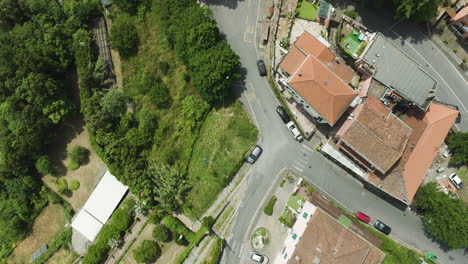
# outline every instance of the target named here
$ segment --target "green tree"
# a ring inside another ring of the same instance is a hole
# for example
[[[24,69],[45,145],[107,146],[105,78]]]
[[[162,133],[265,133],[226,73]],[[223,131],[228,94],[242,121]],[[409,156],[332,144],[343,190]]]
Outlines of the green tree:
[[[189,129],[194,128],[197,123],[203,120],[206,114],[209,109],[209,104],[198,96],[191,96],[191,95],[184,98],[182,102],[182,114],[185,119],[180,119],[185,122],[179,125],[185,126]]]
[[[102,97],[101,104],[102,109],[108,114],[115,117],[119,117],[123,115],[125,113],[126,109],[127,97],[121,92],[114,88],[112,88]]]
[[[448,146],[451,150],[452,154],[451,163],[455,163],[460,162],[466,165],[468,165],[468,132],[462,133],[464,132],[460,132],[452,134],[448,137]]]
[[[74,191],[78,190],[80,186],[80,182],[77,180],[72,180],[70,186],[70,188],[73,192]]]
[[[29,9],[25,3],[27,1],[21,0],[0,0],[0,28],[7,29],[12,28],[15,24],[19,24],[29,20],[31,14]]]
[[[434,17],[437,13],[439,7],[443,4],[444,0],[392,0],[395,6],[396,12],[396,17],[400,19],[411,19],[418,23],[424,22]]]
[[[115,210],[112,217],[112,224],[120,231],[124,232],[129,228],[133,221],[133,216],[125,210],[118,208],[120,209]]]
[[[138,6],[148,0],[113,0],[113,3],[120,9],[126,12],[133,13],[137,10]]]
[[[60,194],[64,195],[68,194],[69,190],[68,188],[68,184],[66,180],[62,178],[61,178],[57,180],[57,189]]]
[[[83,24],[90,22],[91,18],[99,13],[100,7],[99,0],[63,0],[63,8],[65,13],[69,16],[75,16]]]
[[[168,242],[171,238],[171,233],[169,229],[165,226],[161,224],[157,224],[153,229],[152,234],[153,238],[157,241],[164,242]]]
[[[437,183],[431,182],[419,188],[412,205],[413,207],[418,213],[423,215],[423,222],[428,233],[436,240],[444,242],[451,248],[459,248],[468,246],[468,220],[468,206],[460,199],[453,199],[437,189]]]
[[[158,245],[155,241],[147,240],[145,240],[141,242],[141,243],[137,248],[133,250],[133,256],[135,260],[139,263],[151,263],[155,261],[156,259],[160,257],[161,251],[160,247]]]
[[[68,157],[70,158],[71,162],[78,164],[79,166],[83,165],[88,162],[89,156],[89,150],[81,146],[77,145],[76,144],[68,153]]]
[[[56,170],[52,162],[49,160],[47,156],[42,156],[38,158],[35,164],[36,168],[38,171],[38,172],[42,174],[42,175],[55,174]]]
[[[138,36],[136,28],[130,16],[122,14],[117,17],[113,23],[110,32],[110,38],[111,46],[119,52],[122,57],[127,58],[132,55],[135,51],[135,49],[138,45]]]
[[[181,204],[183,203],[183,197],[185,197],[185,193],[189,190],[190,186],[186,178],[186,175],[181,172],[177,167],[152,161],[149,165],[147,171],[150,181],[147,183],[150,191],[148,194],[149,197],[154,197],[154,201],[159,203],[161,207],[162,207],[169,211],[173,211],[179,209]]]

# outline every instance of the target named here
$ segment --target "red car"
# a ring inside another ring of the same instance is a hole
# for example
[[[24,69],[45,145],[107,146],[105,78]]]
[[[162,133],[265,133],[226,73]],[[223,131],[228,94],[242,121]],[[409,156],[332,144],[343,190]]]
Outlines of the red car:
[[[363,222],[368,224],[370,221],[370,217],[363,213],[359,211],[355,214],[355,217]]]

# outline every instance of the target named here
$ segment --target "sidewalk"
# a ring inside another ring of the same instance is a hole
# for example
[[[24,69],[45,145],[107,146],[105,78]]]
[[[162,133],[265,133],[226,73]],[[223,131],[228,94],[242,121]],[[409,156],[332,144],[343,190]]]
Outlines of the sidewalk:
[[[441,36],[438,34],[433,34],[431,40],[434,44],[443,54],[443,55],[447,57],[467,81],[468,79],[468,71],[463,70],[460,66],[463,62],[460,57],[464,57],[468,59],[468,55],[462,47],[457,43],[456,38],[450,39],[451,36],[447,37],[449,33],[454,34],[451,32],[445,32],[446,31],[451,31],[447,28]],[[443,38],[449,39],[448,44],[444,43]],[[453,49],[457,50],[457,54],[454,53]],[[449,47],[451,45],[452,49]]]

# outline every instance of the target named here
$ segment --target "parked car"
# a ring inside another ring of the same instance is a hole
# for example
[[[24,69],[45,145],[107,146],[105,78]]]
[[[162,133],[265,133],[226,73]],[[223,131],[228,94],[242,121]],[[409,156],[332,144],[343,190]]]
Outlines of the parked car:
[[[299,131],[296,127],[294,123],[291,121],[286,124],[287,128],[288,128],[294,137],[297,141],[301,142],[303,139]]]
[[[285,110],[282,106],[278,106],[276,109],[276,111],[282,120],[285,124],[289,122],[290,122],[290,118],[286,111]]]
[[[391,231],[391,228],[379,220],[378,220],[374,223],[374,227],[381,232],[387,235],[389,235]]]
[[[445,170],[445,168],[443,167],[439,167],[437,170],[438,173],[444,172]]]
[[[251,252],[251,255],[250,256],[252,260],[258,263],[267,264],[269,260],[268,261],[268,257],[262,255],[256,252]]]
[[[262,153],[263,151],[261,147],[257,145],[255,147],[250,153],[246,159],[246,162],[251,164],[255,163],[258,158]]]
[[[449,177],[449,179],[453,184],[456,188],[460,190],[461,189],[464,187],[464,184],[458,176],[454,173],[452,173]]]
[[[448,150],[444,151],[443,156],[444,158],[448,158],[450,154],[450,152],[451,151]]]
[[[355,214],[355,216],[356,218],[365,223],[368,224],[370,221],[371,220],[370,217],[363,213],[359,211]]]
[[[264,61],[260,59],[260,60],[257,61],[257,64],[260,76],[266,76],[267,74],[266,66],[265,65]]]

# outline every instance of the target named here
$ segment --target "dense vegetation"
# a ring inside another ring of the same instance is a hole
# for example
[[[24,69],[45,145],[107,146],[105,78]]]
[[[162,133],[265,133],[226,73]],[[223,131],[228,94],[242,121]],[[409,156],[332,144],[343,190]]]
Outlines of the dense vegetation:
[[[431,182],[419,188],[412,206],[417,212],[423,216],[423,222],[428,233],[431,234],[434,239],[444,243],[451,248],[460,248],[468,246],[468,206],[460,199],[456,198],[452,198],[442,192],[438,191],[436,183]]]
[[[150,240],[145,240],[141,242],[141,243],[138,247],[133,250],[133,256],[137,263],[151,263],[155,262],[156,259],[160,257],[161,253],[161,249],[158,244],[154,241]]]
[[[450,135],[448,138],[448,146],[452,152],[451,163],[461,163],[465,165],[468,165],[468,133],[458,132],[460,133],[455,133]]]
[[[394,10],[396,19],[410,19],[418,23],[424,23],[428,20],[433,19],[437,14],[438,8],[442,5],[449,1],[443,0],[394,0],[390,1],[382,0],[361,0],[361,3],[372,6],[378,8],[385,7],[383,6],[387,5],[391,6]]]
[[[58,128],[72,115],[77,107],[70,102],[70,87],[65,86],[68,77],[73,71],[73,34],[81,28],[85,28],[89,17],[99,10],[98,1],[90,0],[85,1],[71,0],[63,0],[63,8],[57,5],[58,1],[38,0],[1,0],[0,6],[0,123],[0,258],[9,255],[16,241],[23,239],[29,233],[33,221],[42,208],[47,204],[47,198],[41,195],[40,175],[53,173],[54,169],[46,156],[46,149]]]

